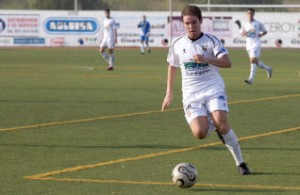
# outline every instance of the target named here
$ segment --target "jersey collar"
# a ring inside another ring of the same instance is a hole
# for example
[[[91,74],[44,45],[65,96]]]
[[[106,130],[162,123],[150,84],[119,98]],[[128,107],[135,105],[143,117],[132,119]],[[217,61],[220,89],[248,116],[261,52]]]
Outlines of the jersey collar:
[[[204,33],[202,31],[201,34],[195,39],[191,39],[187,36],[186,36],[188,40],[191,40],[189,41],[194,42],[198,40],[203,37]]]

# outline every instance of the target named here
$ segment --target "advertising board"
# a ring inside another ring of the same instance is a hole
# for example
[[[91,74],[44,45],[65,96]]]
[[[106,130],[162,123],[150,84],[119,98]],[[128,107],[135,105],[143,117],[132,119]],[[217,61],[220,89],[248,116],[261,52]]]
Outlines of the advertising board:
[[[74,13],[67,11],[41,11],[1,10],[0,19],[0,46],[31,46],[70,47],[98,47],[100,40],[102,30],[102,21],[104,17],[104,11],[81,11]],[[112,11],[111,14],[115,19],[118,27],[118,40],[117,47],[138,47],[140,44],[140,30],[137,26],[143,15],[146,15],[147,19],[151,23],[150,44],[153,47],[165,47],[169,45],[164,40],[173,40],[184,33],[184,28],[181,22],[180,16],[180,12],[174,12],[172,19],[172,27],[170,24],[169,12]],[[269,34],[261,38],[263,47],[278,48],[300,48],[300,17],[299,13],[267,13],[257,12],[255,18],[263,23]],[[203,12],[203,22],[201,28],[203,32],[213,34],[222,40],[226,47],[245,47],[245,38],[240,36],[236,20],[241,22],[247,18],[245,12]]]

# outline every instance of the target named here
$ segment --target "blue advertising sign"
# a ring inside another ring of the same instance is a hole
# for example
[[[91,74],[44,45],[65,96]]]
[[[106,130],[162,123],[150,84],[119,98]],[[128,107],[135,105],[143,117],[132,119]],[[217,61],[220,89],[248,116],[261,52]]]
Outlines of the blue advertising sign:
[[[95,34],[99,31],[100,27],[100,25],[97,19],[96,18],[88,17],[51,17],[47,19],[46,19],[44,23],[44,29],[46,33],[51,34]]]
[[[14,42],[13,40],[14,44],[20,45],[18,44],[25,45],[42,45],[40,44],[44,45],[45,43],[45,39],[43,38],[14,38]]]

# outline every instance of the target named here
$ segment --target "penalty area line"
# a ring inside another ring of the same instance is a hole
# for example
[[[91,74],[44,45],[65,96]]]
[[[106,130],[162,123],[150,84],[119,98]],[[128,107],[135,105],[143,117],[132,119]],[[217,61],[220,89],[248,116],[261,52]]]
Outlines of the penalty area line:
[[[73,167],[68,168],[60,170],[52,171],[24,177],[26,179],[36,179],[34,180],[46,178],[51,176],[63,174],[71,172],[79,171],[93,168],[106,166],[121,163],[140,160],[161,156],[162,156],[190,151],[198,149],[206,148],[212,146],[222,145],[222,143],[220,142],[212,142],[214,143],[210,143],[202,145],[198,145],[191,147],[166,151],[141,155],[133,157],[123,158],[109,161],[97,163],[97,164],[84,165]],[[300,126],[298,127],[290,128],[288,129],[280,130],[264,133],[253,135],[242,137],[238,141],[242,141],[254,139],[262,137],[271,136],[273,135],[286,133],[294,131],[300,130]]]

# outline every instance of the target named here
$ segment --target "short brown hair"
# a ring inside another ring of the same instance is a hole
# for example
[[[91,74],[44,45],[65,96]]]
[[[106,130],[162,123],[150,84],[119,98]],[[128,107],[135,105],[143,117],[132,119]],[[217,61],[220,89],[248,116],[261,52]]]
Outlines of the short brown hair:
[[[182,20],[184,16],[190,15],[195,16],[199,18],[199,20],[202,20],[202,13],[199,7],[195,6],[189,6],[191,5],[184,7],[181,13],[181,18]]]
[[[247,11],[251,11],[254,15],[255,13],[255,12],[254,8],[247,8]]]

